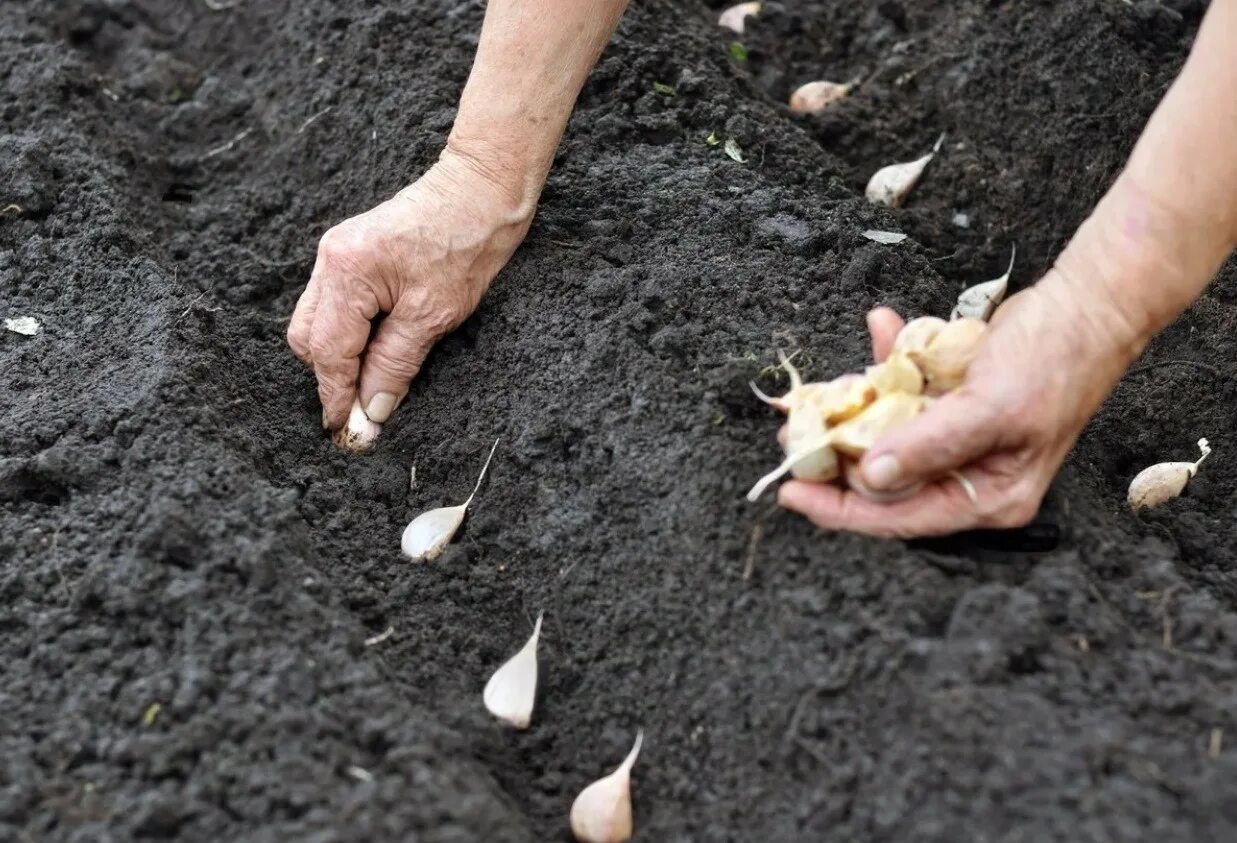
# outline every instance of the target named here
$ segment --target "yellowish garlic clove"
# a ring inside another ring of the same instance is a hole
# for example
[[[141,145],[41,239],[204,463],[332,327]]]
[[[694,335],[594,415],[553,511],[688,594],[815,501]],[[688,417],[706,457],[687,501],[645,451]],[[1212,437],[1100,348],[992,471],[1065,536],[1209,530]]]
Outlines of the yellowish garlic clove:
[[[805,401],[810,401],[822,415],[827,424],[834,425],[853,417],[860,413],[877,399],[877,388],[863,375],[853,373],[840,376],[831,381],[804,385],[806,396]]]
[[[931,403],[931,399],[918,395],[903,393],[891,393],[879,399],[860,414],[830,430],[828,440],[831,446],[841,454],[854,457],[862,457],[871,446],[887,431],[898,427],[916,417]]]
[[[1156,464],[1141,471],[1131,482],[1128,491],[1127,500],[1131,508],[1136,511],[1144,507],[1156,507],[1181,494],[1190,480],[1195,476],[1201,464],[1212,451],[1206,438],[1197,441],[1202,455],[1196,462],[1172,462]]]
[[[923,316],[912,320],[906,323],[899,332],[894,341],[893,350],[903,352],[916,364],[920,364],[927,347],[940,331],[948,324],[945,320],[931,316]]]
[[[989,320],[1006,295],[1016,256],[1016,245],[1011,251],[1011,259],[1006,273],[999,278],[967,288],[959,296],[951,315],[952,320],[965,317],[979,319],[985,321]]]
[[[889,165],[878,170],[870,179],[865,190],[865,194],[869,202],[896,208],[901,206],[922,175],[925,169],[939,151],[945,137],[942,133],[930,153],[914,161]]]
[[[824,415],[812,400],[807,400],[794,407],[789,413],[784,451],[787,455],[802,451],[807,444],[820,441],[825,437],[826,425]],[[798,479],[822,482],[835,478],[838,474],[837,458],[832,448],[823,444],[798,459],[791,467],[791,475]]]
[[[749,16],[757,16],[761,10],[763,2],[756,2],[745,2],[727,8],[719,15],[718,22],[719,26],[729,29],[739,35],[745,34],[745,19]]]
[[[487,710],[499,720],[516,729],[526,729],[530,724],[535,701],[538,673],[537,650],[544,614],[538,614],[531,637],[522,648],[496,671],[487,683],[483,692],[483,701]]]
[[[867,368],[864,376],[870,385],[875,389],[878,397],[894,393],[921,394],[924,386],[924,379],[921,371],[904,351],[894,349],[884,362]]]
[[[483,481],[498,444],[497,438],[485,462],[472,492],[464,503],[458,506],[437,508],[423,513],[408,523],[401,537],[401,548],[403,553],[415,561],[432,561],[439,557],[462,523],[468,508]]]
[[[633,832],[633,822],[630,791],[632,769],[638,757],[643,741],[643,731],[638,731],[635,743],[625,759],[613,773],[589,785],[575,799],[570,812],[570,825],[574,838],[581,843],[623,843],[630,840]]]
[[[347,422],[344,427],[335,432],[332,437],[335,444],[342,448],[356,452],[362,452],[369,449],[373,445],[381,431],[382,425],[370,420],[364,411],[358,399],[354,403],[350,411]]]
[[[983,320],[967,317],[962,317],[946,324],[933,338],[917,361],[924,374],[928,393],[939,395],[961,386],[965,379],[967,371],[978,351],[987,326]]]
[[[807,83],[797,88],[791,95],[789,99],[789,108],[793,113],[804,114],[812,114],[821,112],[834,103],[848,96],[854,87],[855,83],[839,83],[821,80]]]

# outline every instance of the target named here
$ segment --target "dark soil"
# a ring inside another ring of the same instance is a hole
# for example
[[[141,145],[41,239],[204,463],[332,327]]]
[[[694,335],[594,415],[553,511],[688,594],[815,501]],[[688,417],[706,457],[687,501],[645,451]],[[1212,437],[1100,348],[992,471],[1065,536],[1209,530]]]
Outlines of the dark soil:
[[[471,320],[441,344],[371,455],[340,454],[321,432],[312,379],[284,348],[283,331],[325,228],[395,192],[432,162],[449,129],[480,26],[480,2],[246,1],[220,12],[187,0],[6,0],[0,27],[0,208],[0,280],[0,316],[35,315],[45,327],[36,338],[0,333],[0,838],[7,840],[562,841],[573,794],[619,761],[640,726],[648,735],[635,786],[638,839],[653,841],[1232,841],[1237,834],[1237,589],[1234,562],[1237,271],[1230,265],[1211,291],[1156,342],[1081,439],[1041,520],[1062,538],[1040,553],[972,537],[917,546],[817,532],[801,519],[742,501],[742,492],[778,459],[774,418],[746,389],[782,348],[801,348],[815,376],[857,368],[867,356],[862,314],[873,304],[943,314],[962,285],[998,276],[1018,243],[1017,285],[1033,283],[1109,183],[1185,56],[1204,4],[1185,0],[771,2],[743,38],[748,60],[732,59],[712,9],[684,0],[637,3],[582,94],[529,237]],[[528,733],[500,729],[479,704],[484,679],[525,637],[543,609],[542,701]],[[496,436],[500,450],[459,540],[432,566],[402,560],[398,534],[415,512],[463,499]],[[1123,506],[1128,479],[1149,462],[1192,458],[1200,435],[1216,449],[1187,496],[1139,519]],[[865,179],[879,165],[918,156],[945,130],[946,146],[905,210],[876,210],[861,199]],[[801,81],[868,77],[827,116],[794,119],[781,103]],[[912,239],[890,248],[860,238],[866,227],[906,230]],[[705,140],[735,137],[746,164]]]

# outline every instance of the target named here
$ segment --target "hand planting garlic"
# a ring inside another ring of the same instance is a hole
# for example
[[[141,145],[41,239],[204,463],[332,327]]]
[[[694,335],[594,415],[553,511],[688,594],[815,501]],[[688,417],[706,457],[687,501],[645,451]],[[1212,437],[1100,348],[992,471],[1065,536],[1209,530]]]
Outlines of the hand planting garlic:
[[[1011,257],[1007,271],[999,278],[967,288],[960,294],[951,315],[952,319],[967,317],[988,321],[1006,295],[1016,256],[1016,245],[1011,251]]]
[[[1172,462],[1156,464],[1141,471],[1132,481],[1128,490],[1127,499],[1131,508],[1136,511],[1144,507],[1156,507],[1181,494],[1190,480],[1196,475],[1201,464],[1212,451],[1206,438],[1197,441],[1202,455],[1196,462]]]
[[[539,613],[531,636],[524,646],[495,672],[487,683],[483,692],[483,701],[488,711],[501,721],[517,729],[526,729],[530,724],[535,701],[538,674],[537,649],[542,625],[543,615]]]
[[[925,169],[941,148],[945,135],[941,134],[930,153],[914,161],[889,165],[882,168],[873,175],[866,186],[865,195],[869,202],[896,208],[901,206],[922,175]]]
[[[799,114],[811,114],[818,113],[824,110],[830,105],[848,96],[855,86],[855,82],[847,83],[837,83],[823,80],[806,83],[795,90],[789,98],[789,108],[791,112]]]
[[[855,491],[877,500],[892,500],[917,490],[900,491],[897,495],[875,495],[862,484],[856,463],[885,433],[909,422],[930,406],[936,397],[959,387],[963,382],[987,327],[981,319],[963,317],[950,322],[934,317],[920,317],[903,326],[884,362],[868,367],[863,374],[848,374],[823,383],[803,383],[800,375],[783,355],[782,364],[790,374],[791,390],[782,398],[770,398],[752,387],[763,401],[788,414],[783,463],[760,479],[747,494],[748,501],[755,501],[769,486],[788,473],[798,478],[822,481],[838,478]],[[955,475],[969,497],[976,499],[975,489],[964,476]]]
[[[757,16],[761,10],[762,2],[745,2],[727,8],[719,15],[718,24],[740,35],[744,34],[746,16]]]
[[[463,504],[457,506],[436,508],[419,515],[408,524],[401,537],[401,548],[403,553],[415,561],[432,561],[439,557],[462,523],[468,508],[483,481],[498,444],[497,438],[485,462],[472,492]]]
[[[332,439],[339,447],[356,452],[362,452],[369,449],[373,445],[381,431],[381,425],[370,420],[357,399],[351,408],[348,420],[344,427],[335,432]]]
[[[581,843],[622,843],[632,838],[633,822],[630,791],[631,773],[642,746],[643,732],[638,731],[634,744],[625,759],[614,772],[586,787],[575,799],[570,812],[570,825],[574,838]]]

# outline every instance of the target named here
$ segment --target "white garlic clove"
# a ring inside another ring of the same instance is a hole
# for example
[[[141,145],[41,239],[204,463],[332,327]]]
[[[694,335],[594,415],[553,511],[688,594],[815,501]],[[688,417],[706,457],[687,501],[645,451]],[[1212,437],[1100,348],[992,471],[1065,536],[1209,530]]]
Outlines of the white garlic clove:
[[[889,165],[878,170],[870,179],[865,190],[865,194],[869,202],[896,208],[901,206],[922,175],[929,162],[935,157],[943,142],[945,135],[941,134],[934,146],[932,152],[914,161]]]
[[[346,425],[333,435],[333,440],[339,447],[356,452],[361,452],[369,449],[373,445],[381,431],[382,425],[370,420],[363,410],[358,398],[354,403],[350,411]]]
[[[854,87],[854,83],[839,83],[821,80],[807,83],[796,89],[789,98],[789,108],[791,112],[801,114],[812,114],[821,112],[834,103],[848,96]]]
[[[41,329],[41,325],[39,321],[33,317],[25,316],[24,317],[8,318],[4,318],[4,327],[9,331],[26,336],[33,336],[39,333]]]
[[[466,505],[438,508],[422,513],[406,526],[401,538],[401,550],[407,556],[416,561],[433,561],[440,556],[461,525],[466,514]]]
[[[1127,499],[1131,508],[1136,511],[1141,508],[1158,506],[1180,495],[1190,480],[1197,472],[1201,464],[1211,452],[1207,438],[1197,441],[1202,455],[1196,462],[1172,462],[1153,465],[1141,471],[1131,482],[1128,490]]]
[[[496,671],[487,683],[483,692],[483,704],[493,716],[516,729],[526,729],[530,724],[535,701],[538,671],[537,650],[544,614],[538,614],[532,635],[522,648]]]
[[[1009,266],[1005,274],[996,279],[969,287],[960,294],[951,315],[951,320],[965,317],[979,319],[985,321],[989,320],[1006,295],[1016,256],[1016,246],[1012,249]]]
[[[404,554],[416,561],[432,561],[439,557],[461,525],[467,510],[485,477],[499,441],[497,438],[483,466],[474,488],[465,502],[458,506],[433,509],[418,516],[407,525],[401,537],[401,548]]]
[[[574,838],[581,843],[623,843],[631,838],[633,831],[633,822],[630,791],[631,773],[642,746],[643,730],[637,732],[635,743],[625,759],[613,773],[589,785],[575,799],[570,812],[570,825]]]
[[[739,35],[744,34],[746,16],[757,16],[761,10],[762,2],[745,2],[727,8],[719,15],[718,22],[719,26],[729,29]]]

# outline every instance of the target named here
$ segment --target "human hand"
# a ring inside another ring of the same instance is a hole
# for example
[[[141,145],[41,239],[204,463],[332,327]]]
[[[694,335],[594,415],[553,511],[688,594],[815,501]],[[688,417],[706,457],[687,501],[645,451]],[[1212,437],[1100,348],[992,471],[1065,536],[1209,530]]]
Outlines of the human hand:
[[[430,171],[389,200],[328,230],[320,242],[316,261],[308,286],[298,301],[287,332],[287,341],[298,358],[314,369],[323,410],[323,426],[332,431],[343,426],[357,397],[370,420],[383,424],[405,396],[432,345],[470,316],[491,282],[526,235],[535,203],[501,184],[490,169],[449,147]],[[385,313],[371,339],[372,320]]]
[[[837,486],[794,480],[779,489],[778,504],[802,514],[822,528],[901,538],[947,534],[975,528],[1005,528],[1026,525],[1035,515],[1045,491],[1079,434],[1143,344],[1120,314],[1063,277],[1055,268],[1038,284],[1011,298],[996,314],[961,387],[941,398],[919,417],[882,437],[866,454],[860,466],[862,480],[875,492],[889,492],[923,486],[895,502],[879,503]],[[867,318],[877,361],[887,356],[904,321],[888,308],[874,309]],[[949,472],[962,472],[975,490],[975,501]]]

